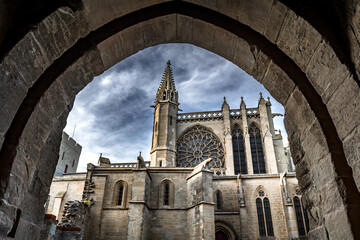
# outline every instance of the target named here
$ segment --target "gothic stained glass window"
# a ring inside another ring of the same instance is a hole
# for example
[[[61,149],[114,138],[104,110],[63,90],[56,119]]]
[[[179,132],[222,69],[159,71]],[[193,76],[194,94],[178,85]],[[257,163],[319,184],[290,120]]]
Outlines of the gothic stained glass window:
[[[235,175],[239,174],[239,173],[243,174],[247,174],[246,162],[245,157],[244,140],[242,131],[239,126],[238,124],[235,124],[233,129],[232,132],[233,154],[234,161]]]
[[[119,188],[118,205],[117,203],[117,205],[121,206],[122,204],[123,197],[124,187],[122,183]]]
[[[264,191],[260,190],[258,193],[258,196],[256,200],[257,213],[258,217],[259,232],[261,237],[267,237],[274,236],[273,226],[272,221],[270,205],[269,199],[266,197],[264,197],[265,195]]]
[[[220,141],[216,135],[207,129],[201,126],[195,126],[180,137],[177,141],[177,166],[184,167],[194,167],[205,160],[210,158],[213,159],[209,163],[211,167],[224,167],[224,150],[222,145]]]
[[[216,208],[217,210],[221,210],[221,195],[219,191],[217,191],[216,194]]]
[[[258,220],[260,236],[266,236],[265,224],[264,219],[264,215],[262,202],[263,201],[259,198],[256,199],[256,204],[257,210]]]
[[[264,156],[263,152],[261,136],[259,127],[254,123],[252,123],[249,127],[251,151],[253,166],[254,174],[265,173],[266,173],[265,166]]]
[[[306,236],[309,228],[309,222],[308,217],[306,211],[303,207],[301,200],[298,196],[295,196],[293,200],[294,204],[295,211],[297,223],[298,228],[299,236]],[[305,221],[305,225],[304,223]]]
[[[270,236],[274,236],[272,221],[271,215],[270,204],[269,199],[265,197],[263,200],[264,206],[265,215],[267,231],[267,235]]]

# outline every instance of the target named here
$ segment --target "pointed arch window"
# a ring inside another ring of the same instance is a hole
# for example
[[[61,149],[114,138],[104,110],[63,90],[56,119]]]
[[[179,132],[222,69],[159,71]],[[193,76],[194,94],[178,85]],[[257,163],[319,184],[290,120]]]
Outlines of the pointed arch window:
[[[273,226],[272,221],[270,205],[269,199],[268,199],[265,194],[261,189],[258,193],[258,197],[256,199],[256,206],[257,210],[258,220],[259,231],[260,237],[274,236]]]
[[[120,180],[115,184],[114,189],[113,205],[118,207],[125,208],[127,205],[127,183],[124,181]]]
[[[233,154],[234,161],[235,175],[239,174],[247,174],[246,160],[245,156],[244,139],[242,131],[239,125],[235,124],[232,131]]]
[[[164,205],[168,206],[169,204],[169,195],[170,187],[168,182],[164,184]]]
[[[172,208],[174,204],[174,185],[171,180],[167,179],[166,179],[162,181],[159,187],[160,192],[159,195],[159,206],[161,207],[168,208]]]
[[[216,209],[214,210],[222,210],[222,195],[220,191],[218,190],[216,191],[215,192],[215,205]]]
[[[294,196],[293,200],[296,218],[298,229],[299,236],[307,236],[309,229],[309,221],[307,213],[303,206],[301,199],[301,196]]]
[[[251,148],[251,153],[252,157],[253,167],[254,174],[266,173],[265,166],[264,156],[263,151],[261,136],[259,127],[254,123],[251,123],[249,127],[250,142]]]
[[[121,206],[123,202],[123,194],[124,186],[122,185],[120,185],[119,189],[118,204],[117,205]]]

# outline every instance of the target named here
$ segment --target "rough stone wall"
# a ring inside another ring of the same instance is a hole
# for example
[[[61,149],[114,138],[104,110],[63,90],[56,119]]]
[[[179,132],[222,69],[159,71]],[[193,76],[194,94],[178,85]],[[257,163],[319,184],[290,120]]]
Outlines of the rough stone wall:
[[[66,173],[75,173],[77,168],[82,148],[73,138],[69,137],[67,133],[63,132],[62,135],[62,139],[59,152],[59,159],[56,168],[54,176],[59,176],[65,173],[65,169],[66,165],[69,167],[67,167],[67,171]]]
[[[90,221],[88,227],[88,231],[85,236],[89,239],[99,239],[102,232],[102,227],[101,222],[103,211],[103,202],[106,198],[105,197],[105,192],[107,187],[106,184],[107,179],[108,175],[93,175],[93,180],[95,184],[94,193],[90,195],[92,197],[94,201],[94,205],[91,206],[90,211],[90,218],[89,216]]]
[[[221,192],[222,198],[222,208],[219,212],[239,212],[239,207],[238,186],[236,178],[236,177],[229,179],[221,179],[221,177],[217,179],[215,176],[213,184],[214,193],[217,189]]]
[[[176,240],[187,239],[188,228],[187,224],[187,217],[188,211],[185,209],[163,209],[161,210],[151,210],[151,217],[149,223],[149,239],[171,239]]]
[[[171,181],[174,187],[174,198],[173,209],[185,209],[187,206],[187,196],[186,177],[190,174],[191,170],[182,170],[175,169],[172,171],[166,171],[166,169],[155,169],[153,170],[148,170],[152,178],[151,185],[149,189],[150,191],[149,199],[148,203],[150,208],[156,208],[160,207],[162,199],[159,199],[159,197],[161,182],[166,179]]]
[[[85,173],[77,173],[79,174],[67,175],[63,176],[54,178],[50,188],[48,203],[48,207],[47,208],[46,213],[55,215],[58,221],[60,221],[62,217],[62,213],[64,208],[64,203],[70,200],[81,200],[83,192],[86,175]]]

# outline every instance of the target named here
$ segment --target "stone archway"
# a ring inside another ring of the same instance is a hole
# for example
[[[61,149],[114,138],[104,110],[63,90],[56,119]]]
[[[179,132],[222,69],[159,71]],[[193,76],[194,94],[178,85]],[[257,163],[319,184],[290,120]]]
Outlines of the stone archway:
[[[6,235],[11,229],[16,218],[20,216],[19,229],[32,229],[36,237],[39,210],[50,185],[52,174],[48,169],[56,164],[60,134],[76,94],[92,79],[114,64],[144,48],[158,44],[172,42],[190,43],[217,53],[242,68],[265,86],[276,100],[284,105],[286,113],[285,123],[290,139],[300,185],[304,191],[305,201],[312,217],[312,230],[309,235],[327,237],[360,236],[356,225],[358,221],[360,174],[356,145],[360,130],[358,104],[360,98],[355,75],[341,62],[332,47],[311,25],[281,3],[263,0],[256,4],[249,1],[241,4],[237,1],[205,3],[171,2],[143,5],[129,1],[120,5],[103,1],[99,7],[97,1],[83,1],[83,7],[75,11],[62,6],[49,15],[13,47],[1,63],[0,71],[3,78],[1,97],[3,101],[3,120],[0,128],[2,147],[0,154],[1,182],[0,198],[2,202],[0,209],[2,216],[1,233]],[[330,190],[334,195],[330,198],[323,197]],[[337,220],[342,223],[340,228]]]
[[[231,226],[226,223],[222,221],[216,221],[215,224],[215,240],[234,240],[238,239],[234,230]]]

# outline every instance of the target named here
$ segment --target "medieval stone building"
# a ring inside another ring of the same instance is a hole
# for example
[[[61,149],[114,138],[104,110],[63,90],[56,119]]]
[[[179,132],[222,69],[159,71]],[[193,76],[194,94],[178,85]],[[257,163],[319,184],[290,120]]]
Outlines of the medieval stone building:
[[[272,113],[270,100],[265,100],[261,94],[256,108],[248,108],[242,97],[239,108],[230,109],[225,98],[220,110],[191,113],[179,113],[179,100],[172,73],[170,62],[168,62],[155,99],[152,145],[150,160],[145,162],[141,154],[135,163],[111,163],[109,159],[100,156],[98,165],[88,164],[87,173],[69,174],[54,178],[51,188],[47,212],[56,216],[59,221],[62,216],[65,201],[85,199],[93,203],[83,234],[89,239],[275,239],[291,239],[306,238],[309,227],[307,215],[304,210],[299,189],[289,154],[285,154],[281,133],[274,129],[273,118],[279,114]]]
[[[82,146],[78,143],[71,137],[65,132],[62,132],[62,140],[60,146],[58,163],[57,164],[54,176],[60,176],[67,173],[75,173],[78,165],[81,152],[82,148]]]

